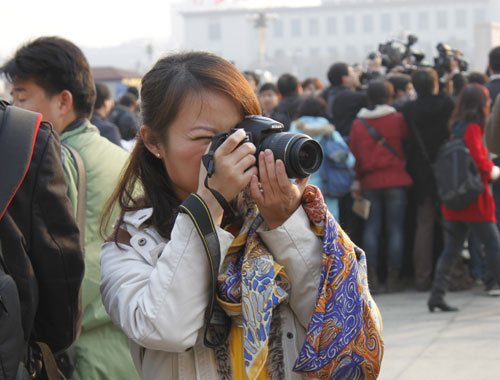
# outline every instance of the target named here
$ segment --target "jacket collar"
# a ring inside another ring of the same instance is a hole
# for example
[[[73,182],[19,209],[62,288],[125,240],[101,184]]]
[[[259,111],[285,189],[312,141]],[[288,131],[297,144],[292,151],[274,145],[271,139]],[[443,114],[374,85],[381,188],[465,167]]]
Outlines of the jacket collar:
[[[293,125],[300,131],[311,136],[319,136],[328,135],[332,133],[335,129],[333,125],[329,121],[329,120],[323,117],[303,116],[293,122]]]
[[[137,229],[152,216],[153,210],[152,208],[146,208],[135,211],[126,212],[124,215],[124,222],[125,222],[132,225],[133,226]]]
[[[496,74],[493,74],[489,77],[490,83],[491,81],[500,80],[500,73]]]
[[[374,110],[370,110],[366,108],[362,108],[357,115],[357,117],[371,119],[378,118],[392,114],[397,112],[395,108],[389,105],[383,104],[385,105],[377,105]]]
[[[97,128],[91,124],[89,120],[85,118],[78,118],[69,124],[64,130],[60,136],[60,140],[63,141],[75,135],[85,132],[98,132]]]

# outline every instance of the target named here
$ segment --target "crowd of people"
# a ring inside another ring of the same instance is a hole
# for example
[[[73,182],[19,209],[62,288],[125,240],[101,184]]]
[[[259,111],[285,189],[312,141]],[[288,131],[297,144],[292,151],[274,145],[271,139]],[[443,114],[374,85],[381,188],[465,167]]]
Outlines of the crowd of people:
[[[9,194],[0,215],[0,273],[11,273],[20,291],[23,346],[5,373],[33,378],[110,379],[246,379],[300,379],[310,377],[376,378],[383,355],[380,315],[370,293],[397,292],[408,286],[430,292],[428,310],[457,311],[444,300],[467,237],[470,256],[468,273],[490,291],[500,283],[500,239],[496,203],[500,196],[495,184],[500,172],[493,155],[500,152],[500,46],[489,54],[489,77],[479,73],[462,73],[453,66],[441,79],[433,68],[415,68],[411,74],[382,70],[379,54],[371,55],[368,73],[341,61],[329,67],[326,87],[317,77],[300,80],[290,73],[281,74],[275,83],[261,83],[254,71],[240,72],[233,64],[214,54],[198,52],[172,54],[159,60],[143,78],[140,90],[130,87],[115,103],[107,85],[94,81],[86,58],[75,44],[59,37],[41,37],[23,46],[0,69],[12,85],[12,105],[38,114],[30,168]],[[285,163],[267,149],[257,152],[255,144],[245,141],[245,131],[227,132],[253,115],[263,115],[283,124],[285,131],[308,135],[323,147],[323,165],[309,177],[288,179]],[[485,190],[473,201],[457,211],[440,204],[433,168],[441,147],[452,138],[462,138],[479,171]],[[52,253],[57,264],[48,270],[42,246]],[[349,331],[338,329],[354,313],[356,322]],[[214,137],[225,136],[218,149],[210,149]],[[355,336],[371,335],[370,345]],[[12,340],[3,339],[1,354],[8,346]],[[65,325],[55,326],[56,320],[64,318]],[[337,333],[346,339],[330,339]]]
[[[332,139],[332,132],[340,134],[355,158],[344,169],[354,166],[354,181],[349,191],[332,198],[327,196],[330,210],[357,244],[366,251],[372,293],[401,291],[408,286],[413,286],[419,291],[430,291],[436,274],[436,283],[441,284],[441,271],[436,271],[436,265],[454,270],[446,275],[452,289],[461,289],[475,285],[484,286],[489,295],[500,294],[497,277],[493,275],[496,259],[490,261],[487,248],[499,240],[492,235],[479,239],[480,232],[474,230],[484,223],[497,223],[497,216],[494,199],[500,199],[499,190],[495,192],[497,176],[495,153],[483,151],[483,135],[487,121],[491,126],[499,120],[496,115],[489,116],[491,108],[495,114],[494,104],[500,83],[500,48],[494,48],[489,55],[488,75],[478,72],[460,72],[458,65],[451,60],[449,71],[439,78],[437,71],[430,67],[412,67],[411,73],[402,72],[401,66],[386,72],[381,65],[380,55],[375,53],[369,56],[370,65],[366,73],[344,62],[333,63],[327,74],[329,84],[325,87],[318,78],[308,78],[302,81],[290,74],[282,74],[275,83],[263,83],[257,90],[264,114],[281,122],[292,131],[307,133],[315,138]],[[442,207],[437,192],[433,167],[440,149],[454,134],[457,124],[474,123],[480,126],[476,136],[472,139],[468,128],[463,138],[485,180],[485,191],[474,204],[467,207],[468,212],[451,213]],[[318,104],[314,111],[309,110],[308,116],[319,117],[329,129],[323,131],[299,128],[305,124],[301,120],[312,101]],[[456,245],[453,251],[462,251],[463,241],[467,236],[470,257],[465,261],[457,254],[444,264],[441,258],[447,256],[452,244]],[[470,236],[464,226],[458,240],[450,241],[451,237],[457,238],[456,228],[450,226],[451,221],[472,222]],[[361,199],[369,210],[363,217],[352,211]],[[328,194],[325,180],[317,182],[324,194]],[[433,291],[429,303],[430,307],[435,303],[437,291]],[[473,101],[477,102],[478,110],[471,110]],[[492,145],[495,137],[489,137]]]

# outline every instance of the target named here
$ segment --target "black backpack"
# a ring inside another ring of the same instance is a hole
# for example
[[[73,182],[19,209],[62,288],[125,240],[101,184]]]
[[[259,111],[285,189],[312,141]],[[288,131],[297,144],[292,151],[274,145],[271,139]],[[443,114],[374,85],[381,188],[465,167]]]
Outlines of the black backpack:
[[[40,267],[34,265],[27,253],[30,241],[25,239],[33,231],[25,231],[25,225],[17,224],[17,212],[13,211],[19,204],[18,195],[22,194],[25,200],[35,195],[27,193],[23,186],[34,179],[29,168],[36,167],[39,162],[33,164],[32,159],[35,155],[39,161],[41,151],[46,152],[46,146],[41,144],[41,148],[37,148],[35,142],[45,143],[44,139],[52,134],[50,126],[42,126],[42,115],[10,106],[6,102],[0,101],[0,161],[3,165],[0,171],[0,380],[43,379],[63,379],[57,367],[50,344],[56,347],[63,347],[61,335],[55,326],[53,331],[41,323],[53,323],[43,317],[37,319],[38,312],[42,309],[38,281],[43,281],[45,287],[47,271],[39,271]],[[50,267],[55,269],[49,273],[58,279],[60,275],[59,263],[51,261]],[[38,324],[42,331],[51,331],[46,334],[54,337],[52,341],[35,331],[34,324]],[[66,316],[56,311],[62,317],[57,319],[64,326]],[[69,303],[62,306],[71,311]],[[52,260],[53,256],[47,254],[47,260]],[[74,275],[67,270],[68,278]],[[69,260],[68,265],[74,264]],[[53,162],[49,160],[48,165]]]
[[[2,185],[0,189],[0,220],[4,215],[7,209],[29,168],[30,163],[39,124],[38,114],[25,112],[8,106],[3,101],[0,105],[0,142],[10,142],[0,144],[1,149],[0,158],[9,158],[9,166],[11,166],[13,175],[2,176]],[[0,347],[0,379],[30,379],[28,373],[24,365],[25,349],[24,335],[22,323],[20,299],[16,283],[10,274],[5,263],[0,240],[0,339],[3,343]],[[19,126],[20,130],[15,129],[10,126]],[[3,164],[7,162],[2,159]]]
[[[463,139],[468,123],[462,122],[455,126],[452,138],[441,147],[439,151],[435,162],[433,166],[434,175],[436,182],[438,195],[442,203],[450,210],[462,210],[471,204],[485,190],[483,182],[476,164],[469,151]]]

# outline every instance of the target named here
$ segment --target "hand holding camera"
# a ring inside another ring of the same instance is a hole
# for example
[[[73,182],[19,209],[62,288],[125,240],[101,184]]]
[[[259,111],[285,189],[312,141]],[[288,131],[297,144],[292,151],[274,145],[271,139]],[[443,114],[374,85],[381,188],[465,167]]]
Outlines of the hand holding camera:
[[[292,182],[289,180],[284,163],[280,160],[275,161],[273,153],[269,148],[264,151],[259,153],[259,168],[260,184],[257,176],[252,176],[251,185],[251,194],[269,228],[272,229],[276,228],[283,224],[299,206],[305,188],[309,177],[299,178]]]
[[[282,124],[269,118],[258,116],[248,116],[228,133],[220,133],[214,137],[206,155],[202,159],[205,169],[200,170],[200,186],[199,191],[203,191],[206,184],[222,206],[227,209],[226,203],[231,201],[248,183],[253,176],[251,193],[261,212],[265,209],[263,215],[270,227],[280,221],[284,222],[297,207],[307,180],[301,180],[318,170],[322,162],[323,154],[320,144],[306,135],[285,132]],[[251,155],[257,155],[259,162],[259,173],[254,165],[257,157],[250,158]],[[296,184],[291,183],[288,178],[297,178]],[[217,193],[221,194],[224,199],[220,200]],[[260,174],[260,185],[257,178]]]
[[[253,175],[257,175],[257,171],[255,153],[256,149],[253,144],[244,142],[246,136],[243,130],[239,130],[227,137],[214,152],[212,173],[209,175],[208,182],[209,187],[222,195],[228,203],[233,200],[238,193],[247,186]],[[202,162],[200,169],[198,190],[197,191],[206,200],[210,198],[203,196],[207,191],[205,184],[205,180],[207,176],[207,169]],[[211,145],[207,151],[214,149]]]

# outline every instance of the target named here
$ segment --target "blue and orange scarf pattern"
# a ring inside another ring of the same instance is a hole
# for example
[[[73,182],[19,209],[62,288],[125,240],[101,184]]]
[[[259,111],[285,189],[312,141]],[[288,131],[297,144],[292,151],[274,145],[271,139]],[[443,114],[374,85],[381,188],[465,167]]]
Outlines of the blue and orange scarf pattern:
[[[308,185],[304,191],[302,205],[310,221],[312,230],[323,239],[322,267],[318,299],[313,315],[308,327],[305,341],[294,366],[293,370],[305,376],[322,379],[350,378],[354,380],[377,379],[383,354],[383,342],[381,336],[382,323],[378,309],[368,290],[366,271],[366,259],[364,253],[353,244],[328,211],[318,187]],[[219,275],[218,299],[224,308],[242,321],[245,368],[249,380],[257,378],[266,364],[269,334],[272,312],[281,303],[287,301],[289,292],[293,290],[284,268],[276,262],[256,231],[262,220],[255,209],[247,218],[239,234],[228,251]]]

